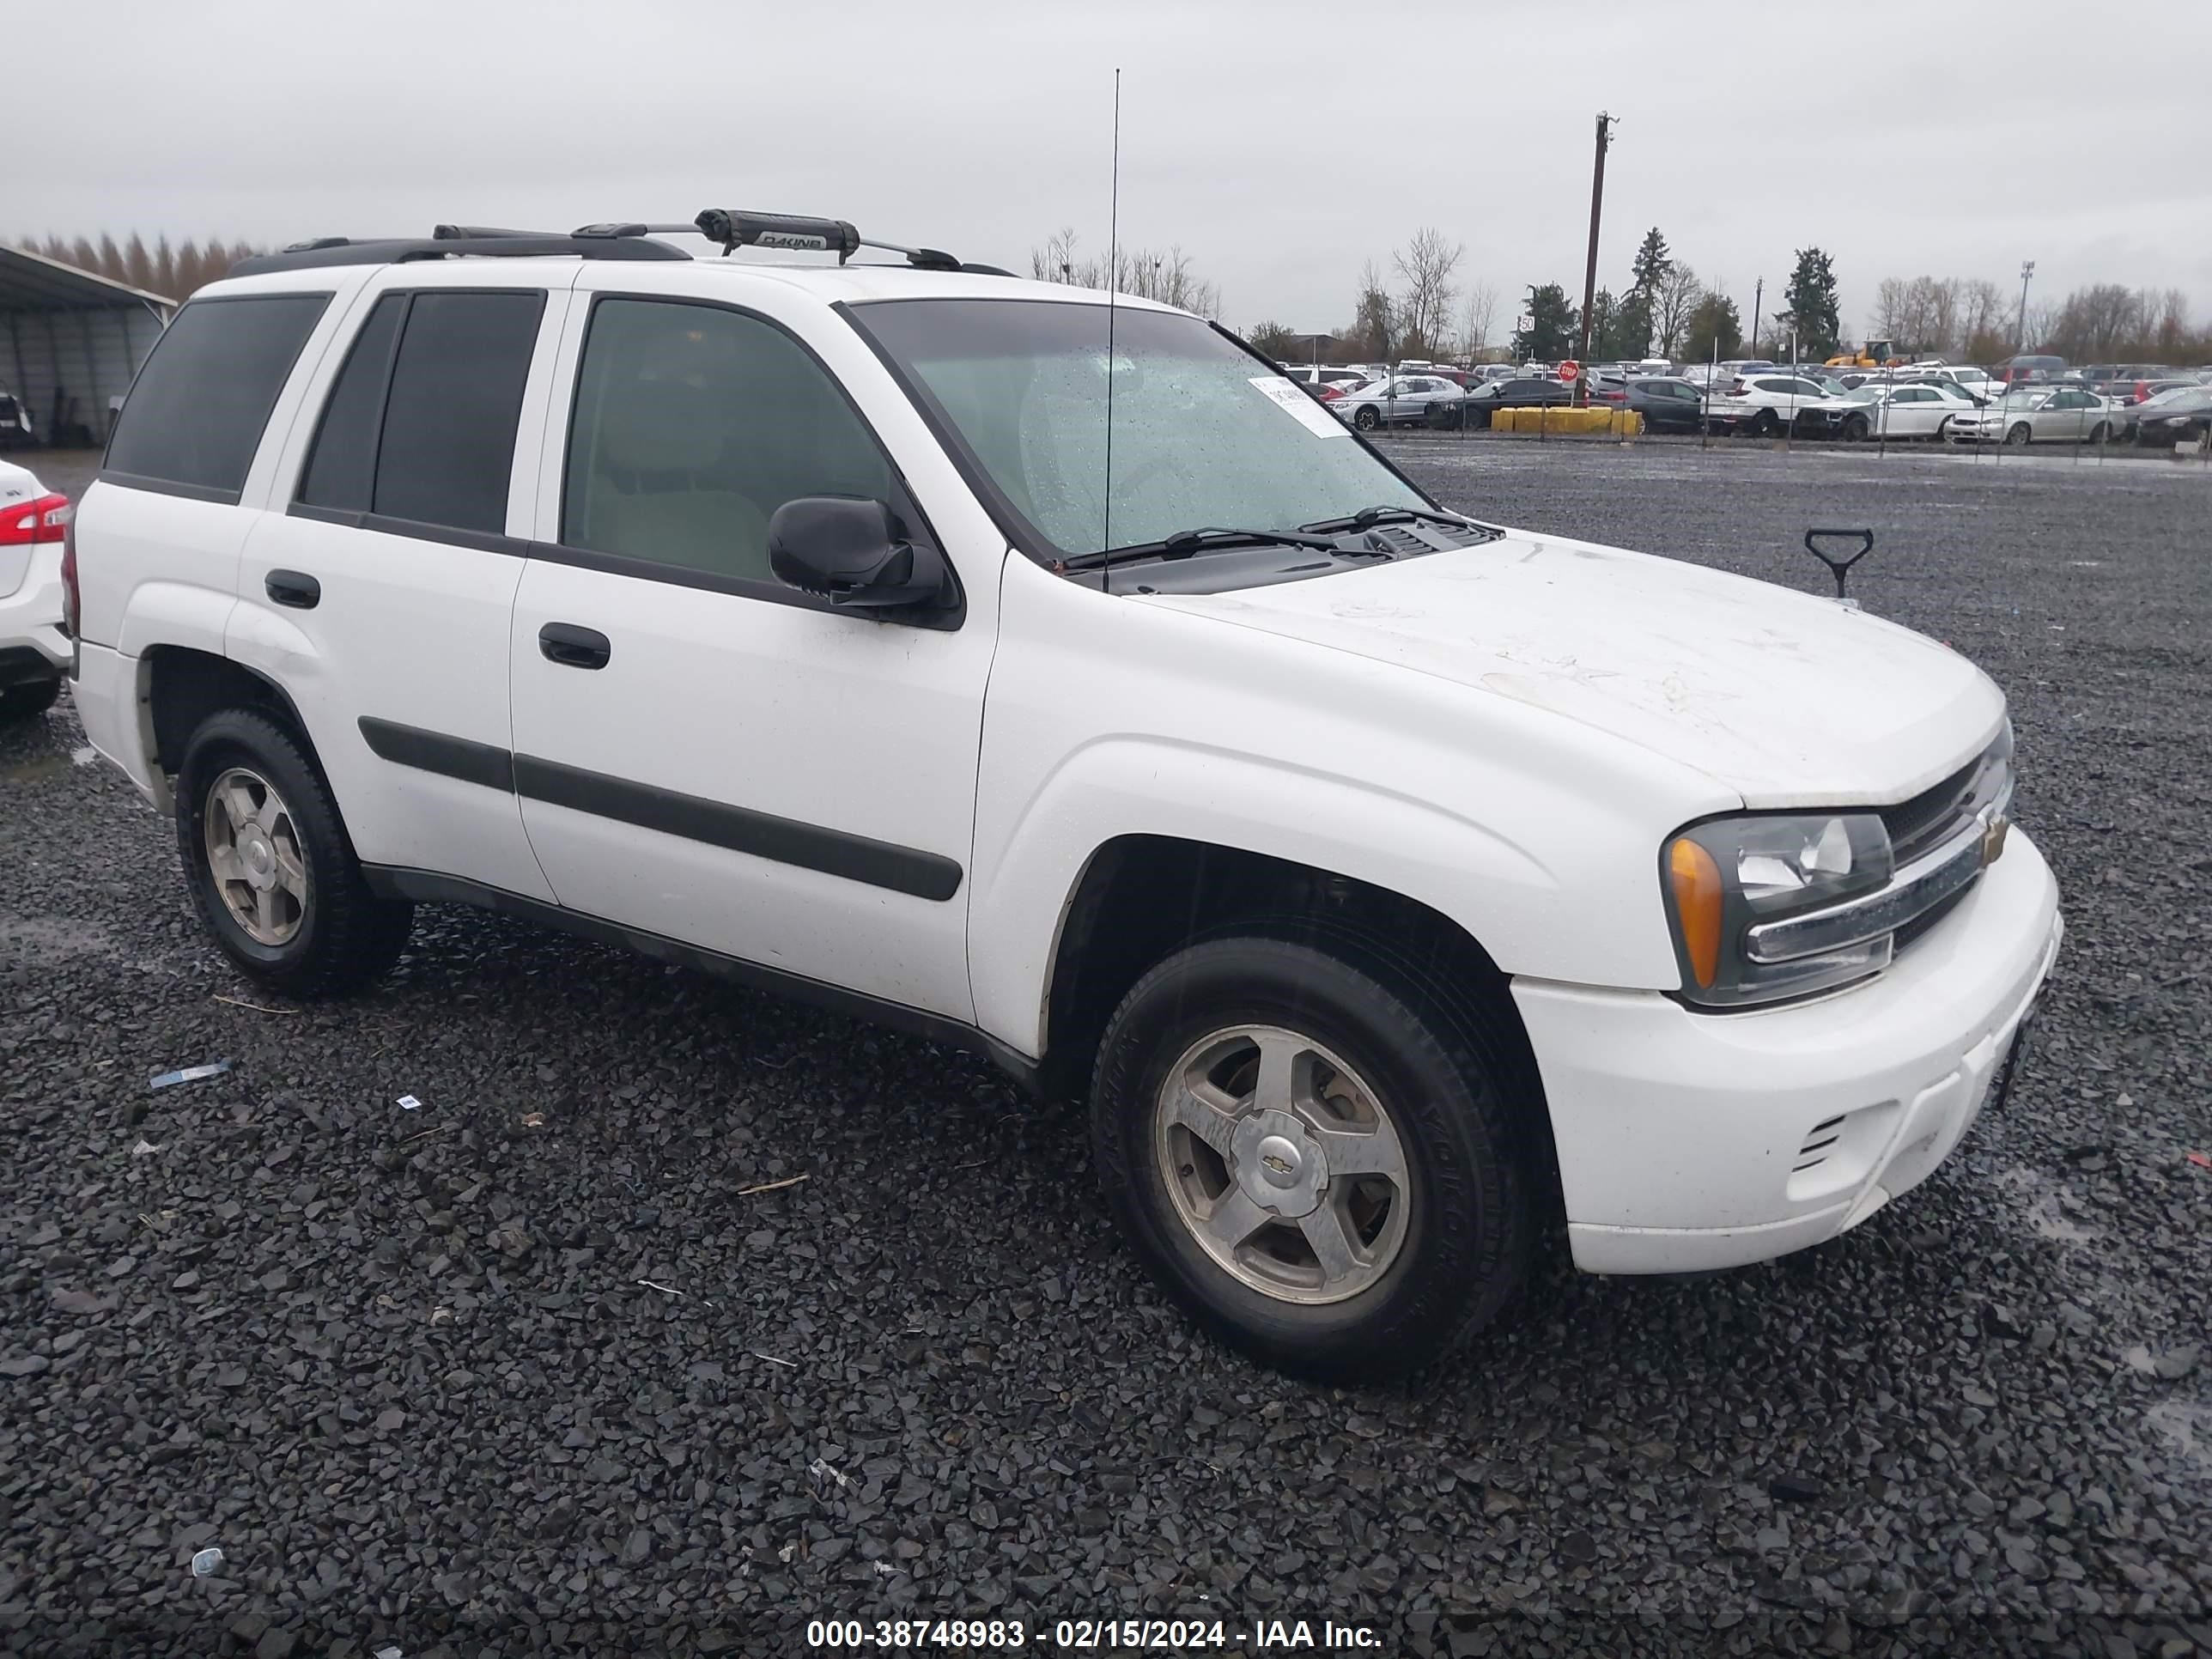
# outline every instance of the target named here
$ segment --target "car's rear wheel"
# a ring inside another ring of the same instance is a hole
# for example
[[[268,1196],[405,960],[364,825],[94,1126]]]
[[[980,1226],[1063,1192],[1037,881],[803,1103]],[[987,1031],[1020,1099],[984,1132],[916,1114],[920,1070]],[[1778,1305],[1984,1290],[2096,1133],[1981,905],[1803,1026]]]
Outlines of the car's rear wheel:
[[[1948,441],[1951,436],[1952,416],[1945,416],[1941,418],[1932,434],[1933,440],[1939,444]]]
[[[2030,442],[2032,436],[2032,429],[2029,423],[2023,422],[2016,423],[2007,431],[2003,442],[2008,446],[2024,446]]]
[[[1347,1382],[1396,1376],[1440,1358],[1495,1316],[1524,1279],[1533,1247],[1535,1212],[1527,1156],[1509,1108],[1498,1043],[1456,1011],[1345,944],[1342,955],[1257,933],[1201,941],[1171,956],[1139,980],[1113,1017],[1101,1047],[1092,1098],[1094,1150],[1108,1204],[1150,1273],[1187,1310],[1220,1338],[1265,1363],[1316,1378]]]
[[[1781,429],[1780,422],[1773,410],[1762,409],[1751,424],[1751,432],[1755,437],[1770,438],[1777,434]]]
[[[1367,431],[1376,430],[1381,425],[1381,416],[1378,411],[1372,404],[1362,406],[1354,412],[1353,423],[1359,430]]]
[[[0,691],[0,720],[10,721],[40,715],[52,707],[59,695],[62,681],[58,678],[14,685]]]
[[[2094,426],[2087,435],[2087,441],[2092,444],[2101,445],[2106,441],[2112,434],[2109,423],[2100,422]]]
[[[303,999],[344,994],[379,977],[398,958],[411,926],[411,904],[380,899],[368,889],[326,782],[294,733],[258,712],[228,708],[208,717],[188,742],[174,788],[179,851],[188,887],[203,921],[225,952],[249,975],[282,993]]]

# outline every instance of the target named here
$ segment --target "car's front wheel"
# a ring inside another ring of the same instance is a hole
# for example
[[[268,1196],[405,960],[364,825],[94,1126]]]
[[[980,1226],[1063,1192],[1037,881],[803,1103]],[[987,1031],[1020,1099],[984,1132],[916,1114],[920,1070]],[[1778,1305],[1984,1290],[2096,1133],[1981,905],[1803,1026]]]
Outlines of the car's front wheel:
[[[1181,1304],[1222,1339],[1265,1363],[1315,1378],[1347,1382],[1397,1376],[1443,1356],[1498,1315],[1526,1277],[1536,1214],[1518,1111],[1540,1110],[1532,1101],[1511,1101],[1503,1047],[1485,1021],[1343,945],[1343,955],[1257,933],[1201,941],[1171,956],[1139,980],[1113,1017],[1101,1047],[1092,1098],[1094,1150],[1109,1206],[1151,1273]]]
[[[1381,425],[1381,416],[1377,410],[1373,405],[1365,405],[1354,411],[1353,425],[1362,431],[1374,431]]]
[[[2032,430],[2030,424],[2024,422],[2014,424],[2006,434],[2003,441],[2007,446],[2024,446],[2031,442]]]
[[[379,898],[368,889],[326,782],[293,732],[260,713],[234,708],[210,715],[188,742],[174,788],[179,851],[189,890],[204,924],[227,954],[248,975],[284,994],[305,999],[344,994],[379,977],[396,962],[410,930],[412,905]]]

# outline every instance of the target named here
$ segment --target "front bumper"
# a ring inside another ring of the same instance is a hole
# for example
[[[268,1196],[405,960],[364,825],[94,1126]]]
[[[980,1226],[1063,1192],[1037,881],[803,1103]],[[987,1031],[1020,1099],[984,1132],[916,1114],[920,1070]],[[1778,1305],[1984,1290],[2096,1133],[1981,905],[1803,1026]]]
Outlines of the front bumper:
[[[1846,1231],[1926,1178],[1958,1144],[1985,1104],[2056,956],[2063,931],[2054,878],[2033,843],[2014,829],[2004,854],[1954,909],[1875,981],[1800,1005],[1735,1014],[1696,1013],[1666,996],[1518,980],[1513,988],[1547,1090],[1575,1261],[1584,1270],[1626,1274],[1697,1271],[1744,1265],[1801,1249]]]

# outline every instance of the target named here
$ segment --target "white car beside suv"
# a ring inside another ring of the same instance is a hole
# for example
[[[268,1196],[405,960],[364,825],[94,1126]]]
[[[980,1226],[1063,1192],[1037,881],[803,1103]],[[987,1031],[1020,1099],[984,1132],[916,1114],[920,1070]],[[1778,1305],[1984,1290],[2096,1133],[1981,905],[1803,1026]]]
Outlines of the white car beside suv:
[[[63,546],[71,507],[65,495],[48,490],[27,468],[0,460],[0,721],[40,714],[57,700],[71,649],[64,630]]]
[[[709,211],[698,222],[722,247],[821,246],[836,265],[694,259],[641,226],[310,247],[251,261],[185,305],[149,359],[74,524],[67,574],[87,733],[175,823],[187,891],[213,939],[246,973],[301,998],[364,987],[405,947],[414,903],[459,901],[520,915],[976,1048],[1044,1093],[1088,1098],[1097,1177],[1135,1253],[1194,1316],[1263,1360],[1328,1378],[1402,1372],[1481,1329],[1522,1284],[1540,1228],[1560,1224],[1583,1268],[1642,1274],[1752,1263],[1834,1237],[1929,1176],[2006,1086],[2063,929],[2051,870],[2008,820],[2014,769],[2004,696],[1963,656],[1854,608],[1686,563],[1498,527],[1442,510],[1266,362],[1195,316],[913,253],[910,264],[848,263],[866,245],[848,223]]]

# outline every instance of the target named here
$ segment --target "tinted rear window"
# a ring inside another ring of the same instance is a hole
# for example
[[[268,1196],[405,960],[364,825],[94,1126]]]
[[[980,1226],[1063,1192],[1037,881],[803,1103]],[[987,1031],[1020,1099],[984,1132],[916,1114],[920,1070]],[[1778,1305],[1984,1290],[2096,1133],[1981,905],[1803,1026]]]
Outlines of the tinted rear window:
[[[379,515],[485,532],[503,532],[520,409],[544,303],[544,293],[459,291],[415,295],[393,368],[381,434],[371,511]]]
[[[107,449],[104,469],[130,479],[170,484],[235,502],[272,408],[309,334],[328,303],[328,294],[216,298],[193,301],[180,310],[141,370]]]

